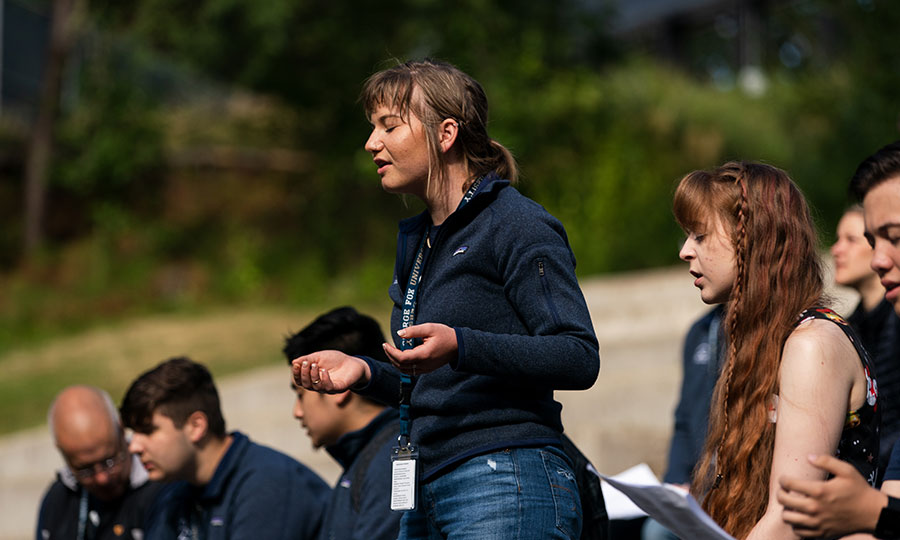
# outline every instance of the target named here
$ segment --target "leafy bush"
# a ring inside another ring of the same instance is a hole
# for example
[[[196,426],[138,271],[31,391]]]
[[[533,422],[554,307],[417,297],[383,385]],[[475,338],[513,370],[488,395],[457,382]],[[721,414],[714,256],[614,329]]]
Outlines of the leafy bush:
[[[384,300],[392,269],[396,220],[421,210],[420,204],[383,193],[363,143],[369,130],[356,97],[363,79],[391,58],[434,56],[454,62],[482,82],[492,103],[490,132],[517,155],[524,175],[519,188],[564,221],[583,275],[675,263],[681,234],[670,215],[671,194],[676,181],[689,170],[714,167],[729,159],[762,160],[787,169],[808,195],[827,239],[845,201],[845,182],[860,159],[897,135],[896,58],[889,45],[896,14],[843,13],[859,7],[831,7],[854,29],[878,41],[850,40],[851,49],[828,63],[789,73],[769,65],[767,93],[755,98],[638,55],[623,56],[605,29],[605,11],[582,1],[555,2],[400,0],[389,28],[371,22],[357,2],[200,0],[189,7],[172,0],[92,3],[105,32],[130,36],[127,40],[96,38],[82,60],[82,83],[63,119],[48,216],[51,242],[40,258],[0,280],[0,343],[106,319],[155,310],[186,310],[224,304],[352,302],[356,299]],[[18,231],[19,215],[4,215],[4,231]],[[167,56],[166,63],[146,52],[149,45]],[[5,182],[0,195],[19,194]]]

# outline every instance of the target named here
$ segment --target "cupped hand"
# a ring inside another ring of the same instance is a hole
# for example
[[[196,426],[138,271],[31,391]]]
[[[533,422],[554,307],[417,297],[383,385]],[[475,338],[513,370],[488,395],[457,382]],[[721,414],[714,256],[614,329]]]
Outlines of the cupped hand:
[[[349,389],[353,386],[366,383],[370,379],[371,374],[368,364],[361,359],[335,350],[321,351],[297,358],[292,361],[292,371],[294,383],[302,388],[323,393],[339,393]]]

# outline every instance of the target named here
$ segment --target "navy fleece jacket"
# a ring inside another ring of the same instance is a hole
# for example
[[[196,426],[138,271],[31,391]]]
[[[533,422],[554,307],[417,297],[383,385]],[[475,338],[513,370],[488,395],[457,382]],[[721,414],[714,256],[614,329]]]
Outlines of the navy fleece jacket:
[[[669,450],[668,465],[664,478],[664,482],[676,484],[690,484],[693,470],[701,456],[707,432],[709,411],[713,392],[724,356],[724,335],[721,330],[724,308],[719,305],[697,320],[691,327],[686,335],[683,351],[683,376],[678,404],[676,408],[674,428]]]
[[[204,486],[192,486],[182,481],[167,485],[159,497],[148,521],[145,537],[149,540],[172,540],[176,538],[192,538],[191,529],[196,526],[199,540],[253,540],[258,539],[277,540],[300,539],[312,540],[317,536],[330,490],[325,482],[309,469],[292,458],[275,450],[252,442],[240,432],[232,432],[233,441],[218,465],[210,482]]]
[[[323,519],[320,540],[394,540],[398,537],[400,520],[403,513],[390,510],[391,476],[391,448],[397,444],[397,434],[399,430],[398,413],[395,409],[388,408],[383,411],[364,428],[341,436],[335,444],[325,449],[340,463],[344,471],[333,490]],[[358,499],[358,508],[354,501],[354,491]],[[361,481],[361,485],[353,486],[356,481]]]
[[[432,246],[425,263],[418,292],[416,323],[438,322],[455,328],[459,356],[449,364],[417,378],[411,398],[412,440],[419,445],[424,480],[470,457],[505,448],[559,444],[561,405],[552,397],[555,389],[573,390],[590,388],[599,373],[599,349],[585,301],[575,276],[575,261],[562,224],[535,202],[523,196],[506,181],[491,174],[483,180],[469,203],[449,216],[431,236]],[[400,222],[394,280],[388,292],[393,302],[391,330],[398,347],[402,307],[411,268],[430,218],[427,212]],[[360,393],[396,405],[399,397],[399,372],[392,367],[366,358],[373,376]]]

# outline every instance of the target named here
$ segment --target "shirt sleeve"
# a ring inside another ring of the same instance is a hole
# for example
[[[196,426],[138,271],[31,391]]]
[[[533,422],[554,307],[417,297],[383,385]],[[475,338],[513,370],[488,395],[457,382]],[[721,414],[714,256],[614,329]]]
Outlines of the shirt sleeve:
[[[585,300],[575,274],[575,261],[561,224],[544,211],[521,227],[514,223],[496,227],[498,232],[494,241],[497,264],[504,284],[505,296],[526,328],[528,334],[499,334],[468,328],[456,328],[459,355],[451,365],[455,370],[476,374],[506,377],[556,389],[577,390],[592,387],[599,372],[599,347]]]
[[[362,356],[358,356],[369,365],[371,376],[369,381],[364,385],[351,388],[354,392],[364,397],[378,401],[388,406],[395,407],[399,407],[400,389],[400,372],[392,365],[377,361],[370,357]]]
[[[892,450],[886,469],[884,477],[884,481],[893,480],[900,480],[900,444],[895,443]]]
[[[690,329],[685,339],[682,357],[682,378],[679,401],[675,409],[673,433],[670,444],[667,470],[663,480],[668,483],[679,484],[690,483],[692,470],[696,464],[696,458],[692,451],[692,436],[690,428],[694,420],[693,415],[696,408],[691,406],[694,400],[703,397],[694,395],[694,389],[690,383],[693,371],[694,356],[699,345],[698,341],[705,332],[701,329],[699,324],[695,324]]]

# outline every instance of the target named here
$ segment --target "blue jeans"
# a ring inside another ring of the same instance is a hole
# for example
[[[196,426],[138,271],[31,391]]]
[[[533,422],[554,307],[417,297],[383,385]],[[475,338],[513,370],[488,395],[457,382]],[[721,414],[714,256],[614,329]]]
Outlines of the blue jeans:
[[[550,446],[539,448],[515,448],[474,457],[420,487],[418,509],[404,514],[401,520],[399,540],[464,540],[516,540],[579,539],[582,522],[581,506],[574,473],[562,450]]]

